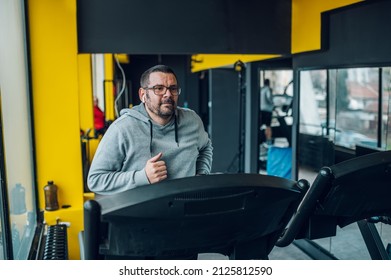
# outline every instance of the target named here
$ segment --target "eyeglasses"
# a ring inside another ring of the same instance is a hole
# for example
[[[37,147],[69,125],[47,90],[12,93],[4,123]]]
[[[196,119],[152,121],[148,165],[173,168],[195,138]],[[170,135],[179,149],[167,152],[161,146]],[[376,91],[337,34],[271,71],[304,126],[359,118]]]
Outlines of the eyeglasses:
[[[143,88],[146,90],[153,90],[154,94],[160,96],[164,95],[167,91],[167,89],[170,90],[170,93],[175,96],[180,95],[181,91],[181,88],[177,86],[172,86],[168,87],[161,85],[157,85],[149,88],[147,87]]]

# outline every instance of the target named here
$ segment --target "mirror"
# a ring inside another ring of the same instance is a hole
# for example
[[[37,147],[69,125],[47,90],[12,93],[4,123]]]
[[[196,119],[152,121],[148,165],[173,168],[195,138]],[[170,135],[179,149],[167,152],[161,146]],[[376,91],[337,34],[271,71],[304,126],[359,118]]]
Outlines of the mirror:
[[[260,103],[259,122],[260,126],[259,135],[259,172],[265,174],[287,178],[291,178],[292,162],[292,144],[291,139],[293,118],[292,113],[293,91],[293,70],[260,70]],[[272,95],[273,105],[273,110],[271,116],[270,132],[267,131],[268,129],[264,119],[268,118],[267,114],[262,113],[262,102],[266,101],[267,97],[262,98],[263,91],[262,89],[266,80],[269,80]],[[271,140],[267,140],[268,133],[271,133]]]

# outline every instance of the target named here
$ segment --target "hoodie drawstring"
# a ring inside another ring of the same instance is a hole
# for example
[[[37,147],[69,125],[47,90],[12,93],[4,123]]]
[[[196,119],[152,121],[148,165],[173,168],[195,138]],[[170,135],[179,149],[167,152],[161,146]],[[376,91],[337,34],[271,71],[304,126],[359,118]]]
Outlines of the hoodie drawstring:
[[[152,147],[153,131],[153,127],[152,122],[153,121],[149,120],[150,128],[150,146],[149,146],[151,158],[153,156],[152,153]]]
[[[174,118],[174,122],[175,138],[175,142],[176,142],[178,147],[179,147],[178,134],[178,129],[177,116],[175,113]],[[148,120],[150,125],[150,153],[151,157],[153,156],[152,152],[152,148],[153,132],[153,125],[151,120]]]
[[[175,142],[176,142],[178,147],[179,147],[178,134],[178,128],[177,119],[177,115],[176,112],[174,117],[175,129]]]

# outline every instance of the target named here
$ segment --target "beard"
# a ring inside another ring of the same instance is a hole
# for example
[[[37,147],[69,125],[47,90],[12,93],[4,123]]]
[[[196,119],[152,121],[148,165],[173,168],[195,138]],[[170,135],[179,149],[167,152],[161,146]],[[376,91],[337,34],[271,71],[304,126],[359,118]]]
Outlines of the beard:
[[[172,117],[175,112],[176,108],[176,104],[174,100],[170,98],[162,99],[157,104],[153,104],[151,99],[150,98],[149,94],[146,94],[146,105],[149,110],[150,111],[154,114],[164,119],[167,119]]]

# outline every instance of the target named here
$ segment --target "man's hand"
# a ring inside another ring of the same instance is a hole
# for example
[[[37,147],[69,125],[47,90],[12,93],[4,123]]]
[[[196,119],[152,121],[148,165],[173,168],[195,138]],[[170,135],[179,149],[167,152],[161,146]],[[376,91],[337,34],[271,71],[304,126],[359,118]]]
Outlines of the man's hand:
[[[163,180],[167,178],[167,169],[164,161],[160,160],[163,154],[160,151],[160,153],[148,160],[145,166],[145,171],[150,184],[156,183]]]

